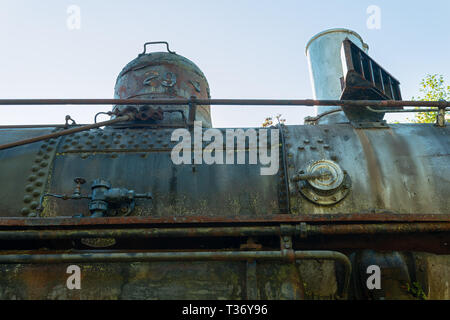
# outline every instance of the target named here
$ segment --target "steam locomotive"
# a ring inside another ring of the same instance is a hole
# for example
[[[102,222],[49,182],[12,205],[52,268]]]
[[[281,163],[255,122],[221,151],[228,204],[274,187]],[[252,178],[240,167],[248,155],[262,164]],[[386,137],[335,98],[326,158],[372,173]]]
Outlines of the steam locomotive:
[[[305,125],[285,125],[281,123],[268,128],[230,129],[211,129],[210,90],[206,77],[194,63],[167,48],[167,52],[147,52],[147,47],[119,73],[115,88],[115,103],[109,122],[85,126],[76,124],[52,125],[0,126],[0,200],[0,299],[422,299],[449,299],[450,263],[450,179],[450,131],[445,121],[446,102],[436,102],[437,124],[390,124],[383,120],[385,112],[403,112],[399,82],[367,54],[368,47],[357,33],[344,29],[331,29],[312,37],[306,48],[315,100],[304,100],[304,104],[319,104],[317,116],[305,119]],[[259,160],[269,155],[278,168],[273,174],[260,174],[267,164]],[[282,100],[246,102],[285,105],[299,102]],[[207,152],[210,158],[220,154],[232,161],[205,162]],[[195,152],[181,155],[175,152],[182,144]],[[81,277],[73,287],[70,270],[76,270]],[[261,141],[268,141],[267,153],[260,153]],[[181,163],[174,163],[174,154],[185,158]],[[243,104],[247,101],[230,101],[216,103]],[[191,140],[180,141],[183,134],[190,134]],[[196,158],[196,149],[204,159]],[[214,140],[214,150],[207,150]]]

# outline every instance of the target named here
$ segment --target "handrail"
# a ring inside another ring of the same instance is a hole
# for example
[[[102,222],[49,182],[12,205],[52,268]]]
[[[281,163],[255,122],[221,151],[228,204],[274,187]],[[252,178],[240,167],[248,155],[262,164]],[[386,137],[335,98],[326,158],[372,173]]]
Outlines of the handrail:
[[[283,99],[195,99],[196,105],[240,105],[265,106],[270,105],[277,106],[347,106],[356,106],[365,108],[366,106],[377,107],[429,107],[450,108],[450,101],[418,101],[396,100],[323,100],[303,99],[299,100]],[[0,99],[0,105],[110,105],[108,104],[117,105],[188,105],[193,99]]]

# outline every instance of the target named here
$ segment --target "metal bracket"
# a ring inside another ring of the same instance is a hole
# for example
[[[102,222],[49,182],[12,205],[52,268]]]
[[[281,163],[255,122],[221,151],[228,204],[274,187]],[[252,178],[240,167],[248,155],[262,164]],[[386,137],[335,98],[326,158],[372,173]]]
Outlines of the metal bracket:
[[[188,107],[189,105],[189,109],[188,126],[191,128],[193,128],[196,114],[197,105],[195,100],[198,99],[194,96],[191,96],[189,102]]]
[[[352,121],[350,122],[352,126],[356,129],[385,129],[389,128],[389,126],[385,120],[381,120],[383,121],[369,122],[358,122]]]
[[[436,116],[436,126],[441,127],[445,127],[446,124],[445,117],[446,108],[441,106],[438,107],[438,112]]]

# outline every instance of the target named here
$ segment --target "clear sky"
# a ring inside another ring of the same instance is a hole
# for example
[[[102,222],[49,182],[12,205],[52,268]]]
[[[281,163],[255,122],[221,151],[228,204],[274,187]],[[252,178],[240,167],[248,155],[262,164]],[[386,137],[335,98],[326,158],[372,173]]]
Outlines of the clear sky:
[[[116,78],[122,67],[140,53],[144,42],[163,40],[170,42],[171,49],[195,62],[207,77],[210,85],[212,98],[267,98],[294,99],[312,98],[312,94],[305,50],[306,43],[315,34],[329,28],[344,27],[358,32],[369,46],[369,54],[400,81],[403,99],[409,99],[418,94],[419,81],[428,73],[441,73],[450,83],[450,26],[448,22],[450,11],[450,0],[409,1],[351,0],[277,1],[255,0],[227,1],[211,0],[131,1],[44,0],[38,1],[0,0],[0,98],[112,98]],[[95,112],[109,110],[111,106],[57,106],[47,107],[25,106],[0,106],[0,124],[63,123],[65,114],[69,114],[79,123],[92,123]],[[304,116],[315,115],[312,108],[243,107],[212,106],[213,125],[217,127],[237,127],[260,126],[266,116],[282,114],[289,124],[302,124]],[[366,11],[370,5],[377,5],[381,11],[380,29],[369,29],[366,24],[370,15]],[[70,15],[67,10],[70,5],[76,5],[80,10],[80,29],[68,29],[67,22]]]

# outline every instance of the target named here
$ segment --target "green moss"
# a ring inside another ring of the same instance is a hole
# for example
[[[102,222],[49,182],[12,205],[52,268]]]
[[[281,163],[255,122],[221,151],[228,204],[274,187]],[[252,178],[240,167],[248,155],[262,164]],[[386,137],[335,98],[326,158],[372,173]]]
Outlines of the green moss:
[[[414,297],[422,300],[426,300],[427,298],[427,297],[423,289],[419,283],[417,282],[413,282],[411,286],[409,283],[406,283],[406,290]]]

